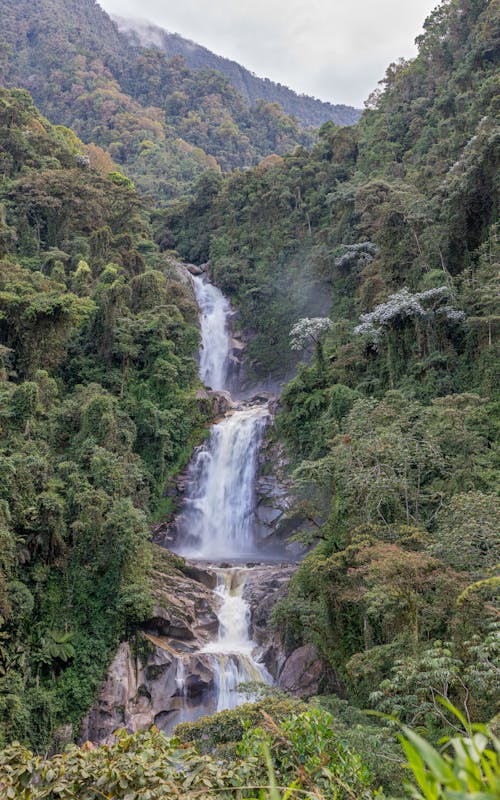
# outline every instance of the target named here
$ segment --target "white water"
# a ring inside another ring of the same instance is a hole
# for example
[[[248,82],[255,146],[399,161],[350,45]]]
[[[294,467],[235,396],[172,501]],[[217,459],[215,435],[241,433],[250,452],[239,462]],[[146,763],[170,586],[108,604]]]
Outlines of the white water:
[[[247,702],[252,699],[247,692],[239,692],[239,685],[249,683],[272,683],[272,679],[264,666],[253,658],[256,645],[249,637],[250,609],[242,595],[245,582],[245,572],[233,569],[219,571],[216,592],[223,601],[218,614],[219,628],[218,638],[204,647],[202,652],[210,654],[216,682],[217,711],[235,708],[243,702]]]
[[[216,561],[255,559],[256,553],[253,534],[255,503],[254,487],[258,456],[269,411],[265,405],[235,406],[231,414],[212,427],[207,443],[198,449],[189,467],[183,512],[177,523],[176,553],[193,559]],[[256,647],[250,636],[250,609],[243,597],[246,569],[229,568],[217,570],[218,582],[215,592],[222,601],[218,612],[219,628],[217,637],[198,652],[206,656],[214,674],[215,710],[231,709],[250,699],[248,694],[239,690],[240,684],[252,682],[273,683],[265,667],[254,658]],[[194,288],[201,313],[202,348],[200,354],[200,376],[205,384],[216,390],[226,389],[230,344],[229,323],[230,305],[219,290],[202,277],[193,277]],[[207,710],[209,703],[200,703],[198,711],[190,707],[186,697],[185,664],[179,655],[177,666],[177,722],[194,719]]]
[[[207,444],[199,448],[189,468],[183,516],[179,521],[176,551],[180,554],[192,558],[214,561],[255,557],[255,546],[253,535],[255,502],[254,483],[263,432],[269,412],[265,406],[241,407],[212,428]]]
[[[219,289],[207,281],[204,276],[192,276],[193,283],[196,299],[200,308],[200,318],[202,345],[200,351],[200,377],[204,384],[214,390],[222,390],[226,388],[230,345],[230,338],[228,322],[231,311],[230,304]]]

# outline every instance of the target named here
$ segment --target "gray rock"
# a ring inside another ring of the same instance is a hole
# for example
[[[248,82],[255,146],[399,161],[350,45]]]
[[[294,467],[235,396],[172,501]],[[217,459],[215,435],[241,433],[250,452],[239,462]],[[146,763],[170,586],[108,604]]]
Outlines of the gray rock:
[[[117,728],[124,727],[133,732],[149,727],[157,720],[162,720],[168,730],[175,722],[176,716],[173,712],[178,702],[177,670],[180,656],[184,665],[187,702],[213,687],[214,678],[208,655],[205,659],[196,653],[218,632],[218,621],[215,610],[219,601],[208,586],[215,578],[200,568],[188,567],[189,576],[175,569],[159,547],[156,552],[156,570],[152,576],[156,601],[151,618],[145,623],[143,632],[138,634],[147,645],[144,663],[133,655],[131,645],[125,642],[120,645],[101,687],[98,699],[82,722],[79,738],[80,743],[87,740],[98,743],[110,743]]]
[[[193,562],[186,561],[186,564],[183,571],[188,577],[212,590],[217,586],[217,575],[212,569],[202,568]]]
[[[305,645],[293,651],[286,661],[281,671],[279,678],[279,684],[281,688],[298,696],[303,697],[308,697],[318,693],[320,686],[320,681],[324,671],[324,667],[323,663],[319,657],[315,647],[311,645]]]
[[[191,275],[198,276],[202,275],[205,271],[204,267],[188,263],[188,264],[184,265]]]
[[[212,400],[213,414],[217,417],[221,417],[231,412],[233,405],[233,401],[229,392],[225,391],[221,391],[209,390],[207,393],[209,398]]]
[[[243,597],[249,603],[251,611],[250,621],[252,638],[261,646],[266,649],[271,643],[275,649],[279,645],[269,628],[269,621],[272,610],[278,601],[286,594],[288,583],[297,568],[297,564],[270,564],[257,568],[248,574],[246,584],[243,591]],[[278,673],[271,669],[272,674]]]

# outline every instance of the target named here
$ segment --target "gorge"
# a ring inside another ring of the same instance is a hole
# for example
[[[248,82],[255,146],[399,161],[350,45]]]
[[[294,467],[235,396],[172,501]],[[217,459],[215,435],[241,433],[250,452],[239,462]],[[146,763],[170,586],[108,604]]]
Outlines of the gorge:
[[[186,470],[177,514],[162,544],[186,562],[182,585],[159,569],[157,581],[161,597],[152,618],[144,626],[143,636],[152,652],[139,659],[128,642],[120,646],[98,700],[83,722],[80,739],[111,743],[114,730],[122,725],[137,731],[153,723],[169,733],[179,723],[196,721],[199,717],[235,707],[255,697],[255,684],[273,684],[288,661],[278,642],[267,641],[267,616],[297,567],[292,554],[278,541],[267,542],[265,527],[256,512],[263,499],[256,490],[259,479],[261,448],[271,416],[272,399],[261,393],[253,397],[251,389],[242,390],[231,359],[232,342],[231,329],[232,308],[222,292],[210,282],[205,274],[189,276],[200,312],[201,344],[199,354],[199,375],[209,392],[223,397],[226,413],[212,424],[206,441],[196,449]],[[313,687],[317,678],[318,666],[314,651],[306,653],[305,671],[313,663]],[[260,507],[260,514],[272,519],[280,512]],[[228,388],[236,395],[250,395],[250,399],[232,400]],[[186,603],[186,597],[193,597],[193,604]]]
[[[279,788],[330,800],[417,797],[420,778],[436,783],[436,796],[500,795],[499,778],[466,754],[475,736],[500,777],[496,713],[500,688],[498,432],[499,250],[498,1],[444,0],[425,22],[416,59],[392,63],[355,127],[327,123],[311,135],[271,103],[250,107],[221,74],[194,69],[154,48],[127,47],[95,0],[0,0],[2,19],[0,110],[0,797],[141,800],[267,797],[271,771],[264,754],[268,747]],[[418,758],[413,780],[404,763],[409,754]]]

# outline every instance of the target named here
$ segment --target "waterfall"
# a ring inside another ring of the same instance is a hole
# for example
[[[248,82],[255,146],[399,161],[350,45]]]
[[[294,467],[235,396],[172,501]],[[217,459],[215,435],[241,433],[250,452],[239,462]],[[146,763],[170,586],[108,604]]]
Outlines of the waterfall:
[[[188,469],[183,509],[176,522],[175,552],[185,557],[214,562],[255,559],[254,522],[255,502],[254,485],[263,433],[269,414],[267,405],[234,404],[230,414],[212,427],[208,441],[196,451]],[[240,684],[252,682],[273,683],[270,674],[254,657],[256,646],[250,636],[250,609],[243,596],[245,577],[249,569],[234,568],[217,568],[217,586],[214,591],[220,602],[218,614],[219,628],[217,637],[196,653],[208,664],[213,676],[214,692],[209,692],[194,705],[187,696],[185,666],[182,656],[178,655],[176,681],[177,690],[172,707],[176,709],[176,716],[170,720],[170,725],[193,719],[212,710],[232,709],[251,698],[239,690]],[[230,345],[229,320],[231,307],[220,291],[202,276],[193,278],[194,289],[200,309],[202,346],[200,353],[200,378],[213,389],[224,390],[227,384]]]
[[[249,636],[250,609],[242,594],[245,583],[245,570],[219,570],[216,592],[223,602],[218,612],[219,626],[218,638],[204,647],[202,652],[210,655],[215,678],[216,700],[216,711],[235,708],[243,702],[247,702],[252,699],[246,692],[239,691],[240,684],[251,683],[272,683],[272,679],[265,667],[252,657],[256,646]]]
[[[228,320],[231,313],[230,304],[219,289],[207,281],[204,276],[192,276],[195,294],[200,310],[201,337],[202,341],[200,352],[200,377],[204,384],[214,390],[222,390],[226,388],[230,342]]]
[[[179,657],[177,661],[176,676],[176,680],[177,694],[180,698],[184,699],[186,696],[185,673],[185,667],[183,657]]]
[[[266,406],[251,406],[241,408],[212,428],[207,444],[198,449],[188,471],[186,497],[182,516],[178,523],[176,552],[184,556],[215,561],[225,559],[241,559],[255,556],[255,545],[253,537],[254,509],[254,482],[262,436],[269,413]]]

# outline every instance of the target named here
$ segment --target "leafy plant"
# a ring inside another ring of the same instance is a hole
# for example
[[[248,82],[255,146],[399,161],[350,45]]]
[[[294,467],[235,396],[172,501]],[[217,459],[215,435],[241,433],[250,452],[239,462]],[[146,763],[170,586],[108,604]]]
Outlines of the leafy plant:
[[[417,800],[467,800],[472,797],[481,800],[493,800],[500,795],[500,742],[489,726],[475,724],[471,726],[460,713],[448,703],[443,701],[443,705],[454,714],[463,726],[465,734],[446,739],[445,748],[440,751],[435,748],[418,733],[405,727],[399,737],[408,760],[408,765],[413,774],[416,786],[407,784],[408,796]]]

